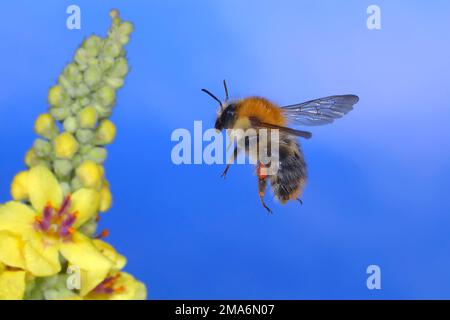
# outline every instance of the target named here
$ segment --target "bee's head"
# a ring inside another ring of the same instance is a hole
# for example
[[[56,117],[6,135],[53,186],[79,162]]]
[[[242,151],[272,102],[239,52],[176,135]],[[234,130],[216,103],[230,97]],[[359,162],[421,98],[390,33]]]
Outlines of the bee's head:
[[[236,103],[228,102],[229,98],[227,86],[225,80],[223,81],[226,97],[224,103],[220,100],[213,94],[209,91],[205,89],[201,90],[210,96],[219,103],[220,106],[215,123],[215,129],[221,131],[228,128],[232,128],[237,117],[236,112]]]
[[[237,117],[236,111],[236,107],[237,107],[236,103],[227,103],[226,105],[219,110],[215,123],[215,129],[219,131],[221,131],[224,129],[232,128],[233,127]]]

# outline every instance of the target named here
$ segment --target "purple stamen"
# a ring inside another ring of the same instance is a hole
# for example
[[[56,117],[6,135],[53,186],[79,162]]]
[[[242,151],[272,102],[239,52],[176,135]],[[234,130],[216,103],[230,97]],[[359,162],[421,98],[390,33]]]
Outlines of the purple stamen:
[[[40,220],[39,223],[40,227],[43,231],[47,231],[50,227],[53,214],[54,210],[50,205],[47,205],[44,209],[41,222]]]
[[[75,213],[71,213],[65,220],[64,219],[60,226],[60,234],[62,237],[66,237],[70,235],[71,234],[70,230],[76,219],[77,215]]]
[[[60,216],[64,215],[69,208],[69,207],[71,203],[71,196],[70,194],[65,197],[61,206],[58,212],[58,216]]]

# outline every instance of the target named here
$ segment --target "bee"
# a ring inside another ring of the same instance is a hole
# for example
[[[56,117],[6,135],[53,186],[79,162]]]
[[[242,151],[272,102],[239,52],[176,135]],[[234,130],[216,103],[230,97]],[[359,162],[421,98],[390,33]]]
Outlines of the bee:
[[[259,143],[251,143],[251,139],[259,141],[261,137],[260,130],[278,130],[278,152],[277,159],[279,166],[275,174],[269,175],[264,173],[265,165],[260,159],[256,159],[256,173],[258,180],[258,193],[262,206],[271,214],[272,210],[265,204],[264,196],[269,181],[275,198],[284,204],[291,200],[296,200],[303,204],[300,198],[307,179],[307,166],[297,138],[311,139],[311,132],[294,129],[288,126],[297,126],[301,125],[314,126],[328,124],[350,112],[359,100],[357,95],[336,95],[312,100],[305,102],[281,107],[265,98],[256,96],[235,100],[230,100],[225,79],[223,83],[226,98],[223,102],[205,88],[201,90],[218,102],[220,106],[215,123],[215,129],[219,131],[230,129],[253,129],[257,133],[252,137],[246,136],[244,143],[238,143],[221,176],[225,178],[231,165],[241,151],[245,149],[246,155],[253,154],[249,149],[265,145],[267,150],[272,142],[270,137],[266,138],[263,144]]]

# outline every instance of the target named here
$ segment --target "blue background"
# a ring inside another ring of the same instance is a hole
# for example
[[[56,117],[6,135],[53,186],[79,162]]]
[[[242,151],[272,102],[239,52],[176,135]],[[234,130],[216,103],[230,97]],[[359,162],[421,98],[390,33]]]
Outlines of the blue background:
[[[23,156],[35,138],[32,129],[35,118],[47,108],[47,93],[83,38],[94,32],[103,36],[109,24],[108,10],[113,7],[119,8],[123,18],[135,22],[135,32],[127,49],[132,69],[119,95],[113,119],[118,127],[118,138],[110,148],[106,167],[115,197],[113,209],[102,218],[101,226],[111,229],[110,241],[129,259],[127,270],[147,284],[150,299],[249,298],[261,299],[334,298],[388,299],[395,298],[450,298],[450,147],[449,79],[450,75],[450,3],[446,1],[375,1],[382,9],[382,30],[370,31],[366,26],[368,1],[207,1],[30,1],[1,2],[0,99],[0,202],[9,200],[9,185],[15,173],[24,169]],[[269,217],[259,203],[255,176],[250,166],[233,166],[225,182],[219,177],[224,166],[192,165],[176,166],[171,163],[171,132],[177,128],[193,129],[193,120],[204,120],[204,126],[213,126],[217,105],[199,91],[203,86],[222,95],[221,81],[228,79],[231,94],[236,98],[259,93],[283,105],[333,94],[353,93],[360,95],[360,102],[348,116],[329,126],[312,128],[314,138],[302,143],[310,173],[302,208],[295,202],[283,206],[266,197],[275,214]],[[382,290],[369,291],[366,286],[366,267],[372,264],[380,265],[382,273]],[[71,4],[80,5],[82,12],[82,30],[66,29],[66,7]]]

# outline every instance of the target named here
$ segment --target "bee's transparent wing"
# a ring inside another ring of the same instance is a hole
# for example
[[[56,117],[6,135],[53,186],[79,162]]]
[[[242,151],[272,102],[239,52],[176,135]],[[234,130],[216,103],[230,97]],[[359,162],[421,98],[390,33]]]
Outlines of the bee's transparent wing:
[[[335,119],[340,118],[353,109],[353,105],[357,103],[359,100],[358,96],[354,95],[337,95],[313,100],[298,104],[286,106],[282,107],[283,112],[289,122],[295,125],[306,125],[311,126],[322,125],[332,123]]]

